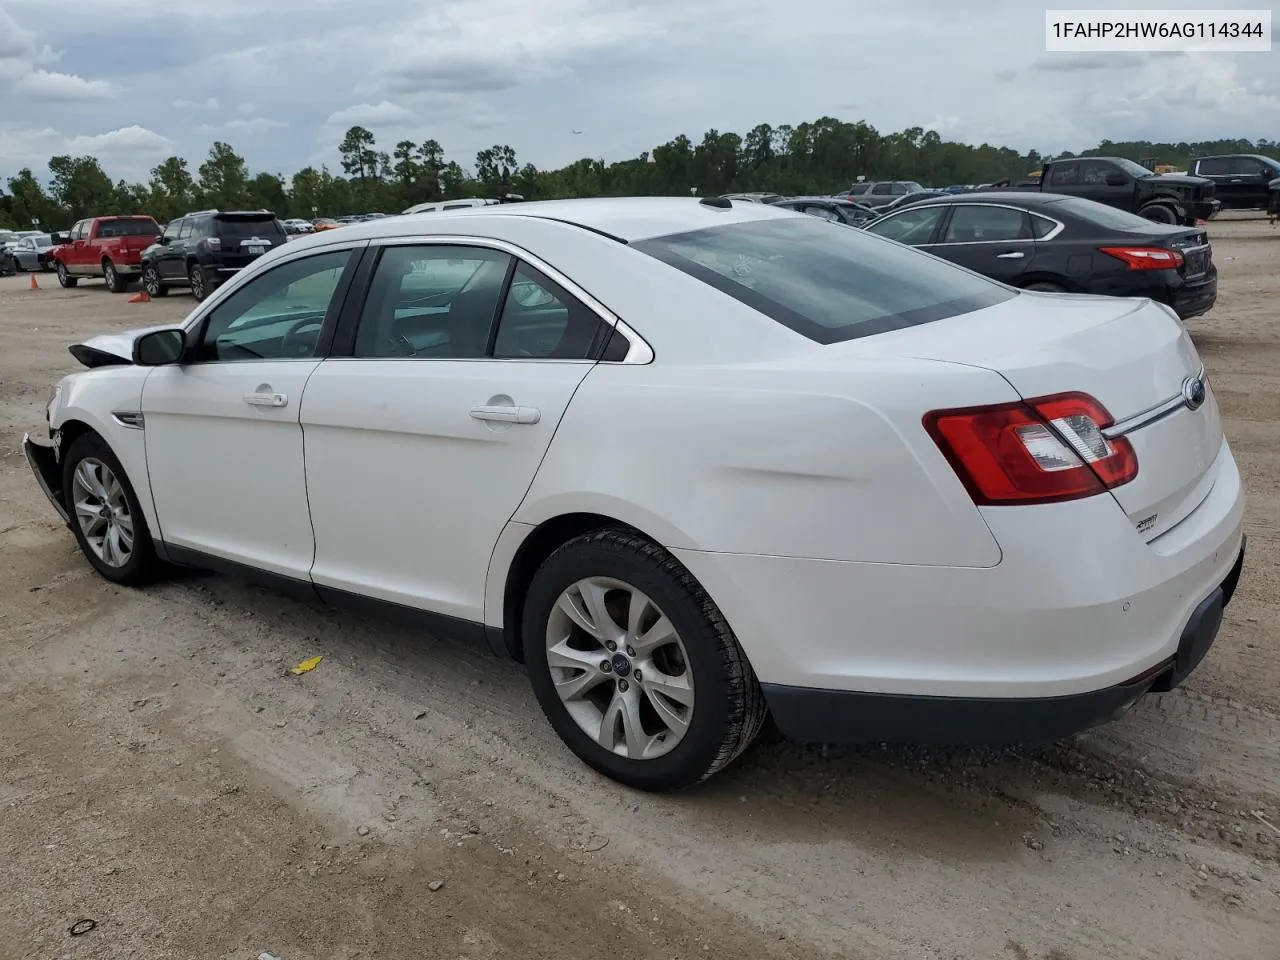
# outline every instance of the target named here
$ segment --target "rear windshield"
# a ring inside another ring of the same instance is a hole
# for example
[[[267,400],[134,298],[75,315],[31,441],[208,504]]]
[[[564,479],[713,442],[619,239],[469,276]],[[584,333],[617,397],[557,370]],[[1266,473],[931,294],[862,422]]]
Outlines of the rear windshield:
[[[1062,210],[1092,225],[1119,230],[1150,230],[1153,221],[1102,203],[1077,197],[1066,197],[1045,206],[1046,212],[1052,214],[1054,210]]]
[[[830,344],[935,321],[985,308],[1012,298],[1016,291],[934,257],[846,225],[811,217],[738,223],[641,241],[632,246],[706,283],[816,342]]]
[[[218,237],[229,240],[240,240],[256,237],[264,237],[283,235],[283,230],[276,219],[272,217],[235,218],[225,217],[217,217],[215,230]]]
[[[104,238],[135,236],[153,236],[160,235],[161,231],[157,223],[152,218],[122,218],[117,220],[100,221],[98,225],[97,237]]]

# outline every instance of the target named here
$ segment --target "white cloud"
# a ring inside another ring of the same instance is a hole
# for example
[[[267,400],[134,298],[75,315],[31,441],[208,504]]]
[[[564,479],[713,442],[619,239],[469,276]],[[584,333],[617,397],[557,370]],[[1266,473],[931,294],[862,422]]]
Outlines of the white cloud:
[[[20,76],[14,83],[13,94],[39,101],[94,101],[109,100],[115,96],[116,90],[111,84],[100,80],[86,80],[79,76],[38,69]]]
[[[231,136],[238,134],[261,135],[271,131],[281,129],[288,126],[287,122],[261,117],[247,118],[235,118],[220,124],[202,124],[197,128],[200,132],[212,135]]]
[[[174,149],[173,141],[147,128],[135,124],[94,135],[81,135],[70,138],[67,142],[67,151],[76,154],[90,154],[105,158],[121,158],[132,159],[150,157],[162,157]]]

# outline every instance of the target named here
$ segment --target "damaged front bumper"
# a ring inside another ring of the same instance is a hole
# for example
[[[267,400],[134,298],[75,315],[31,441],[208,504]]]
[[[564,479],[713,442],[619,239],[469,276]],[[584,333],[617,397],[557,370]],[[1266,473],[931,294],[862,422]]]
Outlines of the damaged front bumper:
[[[39,485],[65,524],[70,525],[70,518],[65,503],[62,487],[62,471],[57,449],[54,445],[34,442],[28,433],[23,435],[23,450]]]

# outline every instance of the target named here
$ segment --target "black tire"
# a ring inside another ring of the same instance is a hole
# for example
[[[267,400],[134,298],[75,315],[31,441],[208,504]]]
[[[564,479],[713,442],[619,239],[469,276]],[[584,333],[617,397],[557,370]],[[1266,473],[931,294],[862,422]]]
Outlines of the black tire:
[[[157,268],[152,264],[147,264],[143,266],[142,277],[142,285],[148,295],[153,298],[168,296],[169,288],[164,284],[160,280]]]
[[[63,480],[64,502],[72,521],[72,530],[85,557],[98,573],[106,579],[122,585],[137,586],[154,580],[160,566],[149,531],[136,494],[120,462],[103,439],[95,433],[85,433],[72,442],[66,453],[63,465]],[[134,539],[130,556],[123,565],[114,566],[101,559],[91,546],[77,519],[74,501],[74,482],[75,472],[85,458],[94,458],[108,467],[118,480],[122,488],[129,515],[133,522]]]
[[[64,262],[58,261],[56,267],[59,282],[62,287],[67,288],[75,288],[78,283],[78,278],[70,276]]]
[[[199,264],[192,264],[189,271],[189,280],[192,295],[196,301],[204,301],[211,291],[206,273]]]
[[[552,728],[582,761],[605,775],[628,786],[647,791],[677,790],[698,784],[725,767],[749,746],[766,720],[767,706],[752,668],[719,609],[685,567],[660,546],[629,530],[610,528],[585,534],[558,548],[537,570],[527,592],[522,628],[525,658],[534,692]],[[548,663],[546,637],[549,616],[563,590],[588,577],[610,577],[634,586],[648,596],[668,618],[683,642],[693,677],[694,707],[686,734],[669,753],[654,759],[637,760],[619,756],[600,746],[574,720],[558,694]]]
[[[128,278],[120,275],[113,264],[109,259],[105,259],[102,264],[103,268],[104,281],[109,291],[113,293],[123,293],[127,291],[129,284]]]
[[[1175,210],[1164,204],[1153,204],[1140,210],[1138,215],[1157,223],[1172,225],[1178,224],[1179,218]]]
[[[1050,282],[1034,282],[1025,285],[1022,289],[1029,291],[1041,292],[1062,293],[1067,292],[1065,288],[1060,285]]]

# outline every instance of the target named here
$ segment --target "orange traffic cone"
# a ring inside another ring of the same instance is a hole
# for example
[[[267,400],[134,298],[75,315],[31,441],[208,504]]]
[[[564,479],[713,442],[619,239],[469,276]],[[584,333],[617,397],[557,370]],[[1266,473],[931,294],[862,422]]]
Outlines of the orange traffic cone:
[[[37,281],[34,272],[30,275],[30,279],[29,290],[37,290],[41,289]]]
[[[149,302],[151,299],[145,289],[133,296],[129,298],[128,303],[136,303]]]

